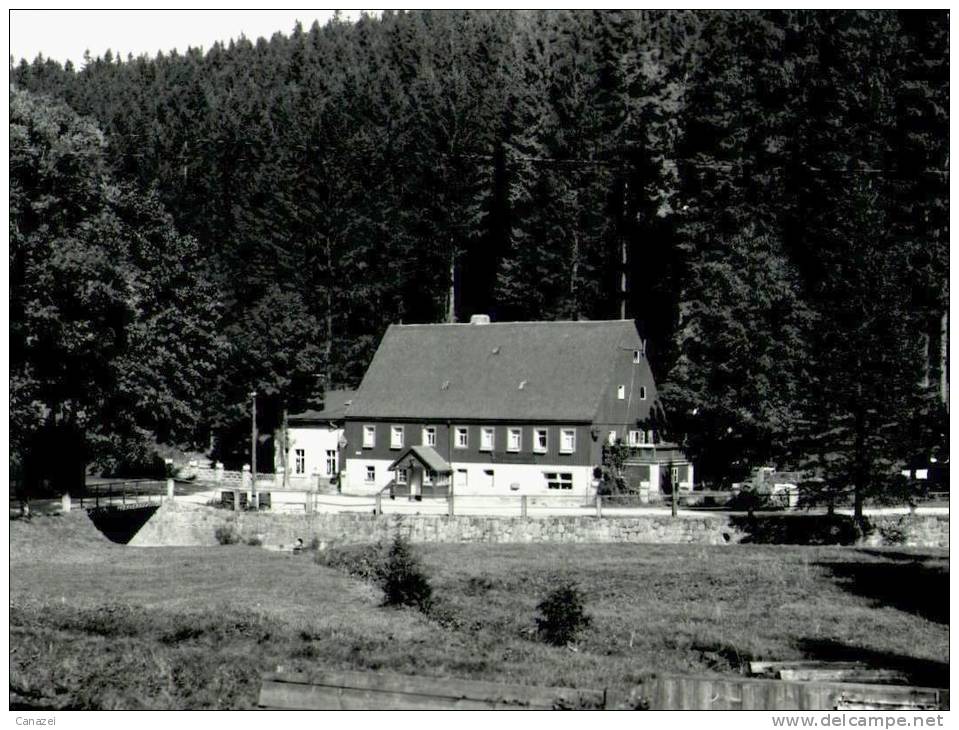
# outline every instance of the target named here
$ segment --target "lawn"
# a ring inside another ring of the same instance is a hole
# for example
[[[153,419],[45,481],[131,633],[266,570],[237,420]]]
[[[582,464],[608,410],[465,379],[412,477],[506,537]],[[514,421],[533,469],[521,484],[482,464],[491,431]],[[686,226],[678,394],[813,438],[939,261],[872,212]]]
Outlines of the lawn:
[[[712,547],[680,545],[416,545],[433,585],[437,604],[429,616],[412,609],[384,608],[378,588],[345,572],[317,564],[310,554],[295,555],[239,545],[204,548],[134,548],[105,542],[80,513],[11,522],[11,703],[16,706],[92,708],[249,708],[256,702],[259,672],[276,670],[373,669],[524,684],[606,688],[626,691],[647,672],[736,673],[749,659],[859,659],[906,672],[916,684],[948,686],[948,564],[945,552],[732,545]],[[575,646],[556,648],[535,640],[535,605],[559,578],[571,578],[581,585],[593,623]]]

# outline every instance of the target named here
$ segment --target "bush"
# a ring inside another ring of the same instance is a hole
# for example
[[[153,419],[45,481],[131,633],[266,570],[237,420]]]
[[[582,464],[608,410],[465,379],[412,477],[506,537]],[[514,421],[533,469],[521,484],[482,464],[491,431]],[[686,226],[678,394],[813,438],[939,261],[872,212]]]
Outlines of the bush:
[[[245,541],[248,546],[262,546],[262,540],[257,536],[252,536]]]
[[[372,544],[347,546],[330,549],[317,553],[315,557],[316,562],[327,567],[332,568],[373,583],[380,583],[383,569],[387,555],[385,547],[380,541]]]
[[[584,599],[578,586],[573,581],[563,581],[550,592],[537,607],[540,614],[536,619],[539,636],[547,643],[558,646],[564,646],[574,641],[579,633],[590,625],[591,617],[584,611]]]
[[[384,592],[386,605],[400,606],[402,605],[415,607],[425,612],[429,612],[432,602],[432,589],[419,561],[413,553],[410,544],[398,534],[394,539],[380,576],[380,584]]]
[[[230,524],[225,524],[215,528],[214,534],[215,538],[220,545],[230,545],[240,542],[240,536],[234,525]]]

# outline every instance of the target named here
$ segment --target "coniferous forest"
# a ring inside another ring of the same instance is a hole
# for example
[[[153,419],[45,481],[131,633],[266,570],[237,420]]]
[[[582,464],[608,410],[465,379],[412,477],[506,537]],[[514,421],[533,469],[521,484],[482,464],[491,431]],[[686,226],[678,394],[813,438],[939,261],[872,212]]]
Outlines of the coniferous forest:
[[[948,16],[946,11],[630,11],[395,11],[180,53],[134,58],[115,52],[86,58],[81,68],[44,59],[11,60],[11,445],[14,476],[29,483],[35,458],[55,442],[77,462],[118,470],[147,460],[155,443],[199,449],[234,466],[249,459],[249,391],[259,392],[259,428],[268,435],[287,411],[314,405],[328,388],[356,385],[389,323],[461,321],[478,312],[500,320],[635,318],[666,405],[667,436],[686,445],[701,477],[716,482],[766,462],[816,471],[830,489],[855,485],[860,495],[891,489],[903,461],[947,448],[945,402],[948,283]],[[273,462],[266,437],[259,463]]]

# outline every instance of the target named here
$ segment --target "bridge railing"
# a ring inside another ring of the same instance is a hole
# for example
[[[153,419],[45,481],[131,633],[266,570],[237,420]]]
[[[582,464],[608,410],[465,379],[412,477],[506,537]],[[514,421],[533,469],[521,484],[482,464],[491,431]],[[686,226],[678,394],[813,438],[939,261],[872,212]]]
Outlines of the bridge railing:
[[[162,480],[127,480],[95,483],[87,485],[85,491],[73,498],[81,509],[96,509],[108,507],[121,507],[161,503],[166,493],[166,482]]]

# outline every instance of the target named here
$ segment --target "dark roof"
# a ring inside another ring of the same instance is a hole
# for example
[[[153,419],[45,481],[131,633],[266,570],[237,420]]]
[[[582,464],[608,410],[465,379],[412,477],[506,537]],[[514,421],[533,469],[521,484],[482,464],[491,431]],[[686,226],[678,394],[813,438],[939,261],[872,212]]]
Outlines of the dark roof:
[[[328,390],[324,395],[324,402],[322,410],[309,410],[288,416],[288,423],[334,422],[344,420],[346,410],[355,394],[354,390]]]
[[[390,325],[348,410],[349,418],[407,418],[430,419],[463,418],[497,420],[592,421],[614,366],[616,348],[638,349],[642,346],[633,320],[574,322],[520,322],[481,324]]]
[[[414,445],[405,450],[400,457],[395,460],[388,469],[393,471],[406,459],[410,457],[414,458],[420,462],[420,464],[438,474],[448,474],[452,472],[450,464],[436,451],[432,447],[423,445]]]

